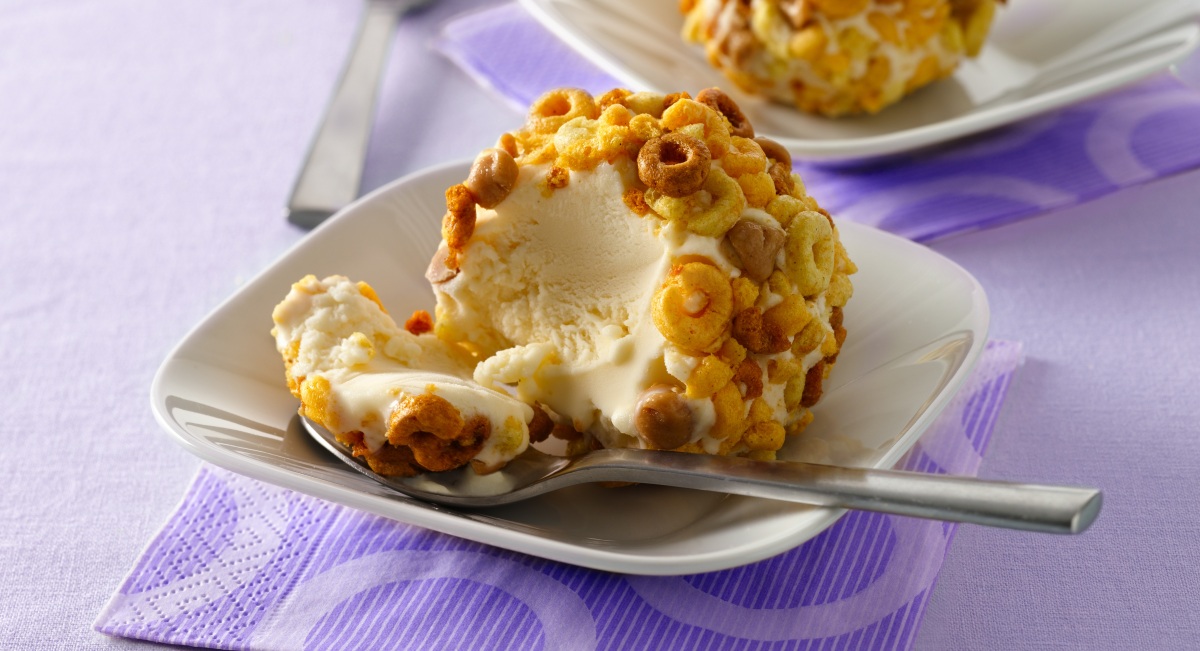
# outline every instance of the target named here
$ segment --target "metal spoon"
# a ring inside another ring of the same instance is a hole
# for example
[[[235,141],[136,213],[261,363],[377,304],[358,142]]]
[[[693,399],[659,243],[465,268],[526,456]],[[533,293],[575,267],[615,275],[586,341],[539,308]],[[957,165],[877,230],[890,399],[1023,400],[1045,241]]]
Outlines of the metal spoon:
[[[1089,527],[1101,509],[1102,493],[1095,489],[1001,482],[972,478],[888,470],[840,467],[789,461],[762,462],[741,458],[662,451],[622,449],[598,450],[576,458],[555,457],[530,448],[500,471],[481,477],[468,468],[407,478],[388,478],[372,472],[364,462],[351,456],[329,431],[304,417],[303,424],[316,441],[354,469],[396,491],[421,500],[457,507],[489,507],[521,501],[576,484],[606,481],[655,484],[735,494],[837,508],[847,508],[1048,533],[1080,533]]]
[[[427,4],[431,0],[367,0],[356,39],[334,92],[299,173],[287,206],[289,222],[305,228],[312,228],[357,198],[375,107],[375,97],[391,39],[400,16]]]

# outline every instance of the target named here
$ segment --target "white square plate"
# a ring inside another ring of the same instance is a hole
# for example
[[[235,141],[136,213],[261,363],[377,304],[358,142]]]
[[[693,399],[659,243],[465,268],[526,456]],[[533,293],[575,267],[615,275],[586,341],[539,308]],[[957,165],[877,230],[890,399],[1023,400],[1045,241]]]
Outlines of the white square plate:
[[[507,507],[477,511],[461,511],[428,504],[392,493],[329,455],[303,432],[296,414],[298,404],[285,386],[283,367],[270,334],[272,308],[303,275],[341,274],[371,283],[394,316],[432,307],[433,296],[422,274],[438,243],[445,188],[466,178],[469,163],[457,163],[408,176],[362,199],[320,227],[209,315],[172,351],[157,373],[151,392],[153,412],[167,431],[196,456],[237,472],[349,506],[454,535],[555,560],[605,570],[642,574],[682,574],[727,568],[769,557],[798,545],[832,524],[844,511],[661,487],[641,486],[614,489],[583,485]],[[814,436],[853,438],[863,446],[850,464],[890,468],[917,439],[962,383],[984,346],[988,321],[986,297],[976,281],[956,264],[919,245],[854,223],[840,224],[845,247],[861,269],[853,278],[856,293],[844,312],[848,337],[809,431]]]
[[[1200,42],[1200,29],[1195,22],[1200,4],[1192,0],[1012,0],[998,9],[994,27],[980,56],[965,62],[953,76],[929,86],[874,115],[832,119],[811,115],[743,93],[706,61],[700,47],[683,41],[680,35],[683,19],[674,1],[607,0],[522,0],[522,4],[554,33],[601,68],[632,88],[672,92],[720,86],[737,101],[759,134],[776,139],[800,159],[816,161],[848,161],[868,159],[924,147],[1003,125],[1082,100],[1148,76],[1186,57]]]

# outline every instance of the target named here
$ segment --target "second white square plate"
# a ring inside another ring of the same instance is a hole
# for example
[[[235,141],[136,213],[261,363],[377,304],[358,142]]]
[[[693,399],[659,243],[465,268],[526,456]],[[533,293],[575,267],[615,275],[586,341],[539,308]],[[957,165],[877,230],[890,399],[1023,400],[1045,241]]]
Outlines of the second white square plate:
[[[742,92],[706,62],[700,47],[684,42],[680,35],[683,19],[674,0],[521,0],[522,4],[548,28],[591,61],[632,88],[672,92],[720,86],[736,100],[760,134],[776,139],[800,159],[815,161],[851,161],[869,159],[941,143],[1071,104],[1151,75],[1185,58],[1200,42],[1200,27],[1195,23],[1200,6],[1195,0],[1012,0],[998,10],[995,24],[981,55],[964,63],[951,78],[932,84],[875,115],[833,119],[810,115]]]

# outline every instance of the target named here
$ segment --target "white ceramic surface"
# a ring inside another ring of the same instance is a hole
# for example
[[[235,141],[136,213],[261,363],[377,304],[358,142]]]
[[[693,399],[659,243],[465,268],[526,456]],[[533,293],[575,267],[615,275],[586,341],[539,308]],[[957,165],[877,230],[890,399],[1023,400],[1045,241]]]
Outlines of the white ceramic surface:
[[[842,515],[843,511],[660,487],[640,486],[617,489],[583,486],[498,509],[470,512],[429,505],[396,495],[329,456],[303,433],[296,415],[297,403],[285,386],[282,364],[269,334],[271,309],[303,274],[341,274],[371,283],[394,315],[402,319],[414,309],[432,307],[433,299],[422,273],[438,241],[444,189],[466,177],[468,163],[456,163],[406,177],[366,197],[320,227],[204,319],[165,359],[152,386],[151,405],[160,423],[188,450],[208,461],[255,478],[416,525],[547,558],[605,570],[642,574],[683,574],[737,566],[780,553],[816,535]],[[923,246],[865,227],[846,222],[840,226],[846,248],[861,269],[853,278],[856,293],[844,312],[848,336],[809,435],[854,437],[865,447],[854,464],[889,468],[903,455],[960,386],[985,344],[989,312],[983,290],[965,270]]]
[[[876,115],[833,119],[813,116],[744,93],[706,62],[700,47],[681,40],[682,21],[676,2],[628,0],[521,0],[523,5],[548,28],[591,61],[631,87],[671,92],[721,86],[738,102],[759,133],[779,140],[798,158],[817,161],[851,161],[868,159],[928,146],[1009,123],[1076,102],[1151,75],[1184,58],[1200,43],[1200,27],[1195,23],[1200,7],[1196,0],[1012,0],[998,10],[994,28],[980,56],[964,63],[952,77],[920,90]]]

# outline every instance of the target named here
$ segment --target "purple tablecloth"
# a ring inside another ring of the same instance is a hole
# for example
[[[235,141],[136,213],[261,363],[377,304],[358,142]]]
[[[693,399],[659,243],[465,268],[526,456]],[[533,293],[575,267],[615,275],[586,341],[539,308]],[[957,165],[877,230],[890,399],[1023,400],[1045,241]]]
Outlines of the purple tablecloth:
[[[360,6],[335,0],[163,3],[146,0],[10,0],[0,5],[0,274],[6,296],[0,308],[0,430],[7,444],[0,456],[5,488],[0,508],[0,646],[17,649],[146,648],[92,631],[92,623],[184,494],[200,464],[160,433],[145,402],[152,371],[182,334],[246,279],[304,235],[284,223],[281,208],[353,32]],[[1195,444],[1200,405],[1192,359],[1200,359],[1200,341],[1191,330],[1200,302],[1200,173],[1192,171],[995,229],[940,240],[933,246],[971,271],[989,292],[994,338],[1023,341],[1027,360],[1012,387],[981,473],[986,476],[1099,486],[1106,491],[1106,508],[1095,528],[1079,538],[1048,537],[976,527],[958,528],[913,645],[918,649],[1009,648],[1190,649],[1200,637],[1198,545],[1200,449]],[[427,46],[448,18],[486,2],[444,0],[401,24],[391,57],[363,186],[370,188],[425,165],[469,157],[521,118]],[[1133,151],[1134,159],[1153,159],[1153,152]]]

